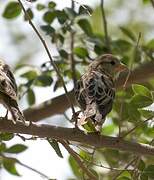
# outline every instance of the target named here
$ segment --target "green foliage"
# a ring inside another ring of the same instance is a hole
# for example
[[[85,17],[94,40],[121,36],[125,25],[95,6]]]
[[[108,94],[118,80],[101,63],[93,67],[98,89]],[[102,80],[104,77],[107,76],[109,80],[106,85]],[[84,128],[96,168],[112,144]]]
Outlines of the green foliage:
[[[18,17],[19,16],[21,12],[21,8],[18,2],[12,1],[13,2],[9,2],[6,7],[3,13],[3,17],[8,19],[12,19]]]
[[[26,150],[27,148],[28,147],[22,144],[17,144],[12,146],[11,147],[6,149],[5,152],[8,153],[16,153],[14,154],[19,153],[20,153]]]
[[[31,90],[29,87],[27,94],[28,103],[30,106],[34,104],[35,104],[35,94],[32,88]]]
[[[15,166],[15,165],[17,161],[15,158],[12,158],[4,157],[2,163],[3,163],[3,167],[10,173],[13,175],[20,176],[20,175],[17,170]]]
[[[63,156],[60,149],[59,145],[57,141],[53,139],[53,140],[48,139],[49,144],[50,144],[55,151],[57,155],[61,158],[63,158]]]
[[[150,90],[146,87],[142,85],[137,84],[133,84],[132,87],[133,90],[135,94],[136,94],[148,97],[151,99],[152,98]]]
[[[79,166],[72,156],[70,156],[69,159],[69,163],[72,170],[75,176],[79,178],[80,177],[82,176],[81,171]]]
[[[134,42],[135,40],[136,42],[136,38],[133,32],[128,29],[124,27],[120,27],[120,30],[130,39]]]
[[[86,19],[80,19],[78,22],[79,25],[84,32],[84,33],[90,37],[93,35],[92,27],[91,26],[88,20]]]
[[[75,61],[76,77],[79,78],[91,60],[101,54],[109,52],[105,39],[105,36],[100,5],[96,8],[92,8],[86,5],[75,4],[76,8],[74,9],[67,7],[59,9],[56,2],[50,1],[46,3],[42,1],[35,0],[26,10],[31,20],[39,22],[38,29],[43,38],[48,40],[50,50],[56,52],[56,57],[53,58],[63,77],[66,85],[72,81],[71,60],[72,53]],[[139,142],[147,144],[150,144],[154,136],[153,125],[151,119],[154,115],[154,111],[149,108],[153,103],[154,99],[154,83],[153,79],[139,84],[134,84],[129,88],[117,90],[116,97],[113,108],[106,121],[107,122],[102,129],[101,134],[108,136],[118,136],[118,128],[120,123],[122,136],[130,130],[135,127],[135,129],[125,137],[129,141]],[[105,5],[105,9],[110,47],[112,53],[121,58],[121,61],[127,65],[132,67],[131,71],[148,62],[153,61],[154,43],[154,39],[149,37],[152,21],[149,25],[139,20],[136,23],[132,16],[136,13],[127,7],[130,16],[126,22],[118,24],[109,21],[113,18],[114,21],[115,9],[121,8],[124,2],[120,0],[111,3],[114,4]],[[45,62],[42,66],[37,64],[33,66],[28,65],[18,64],[15,70],[20,71],[19,75],[22,83],[18,86],[20,94],[26,95],[27,103],[29,107],[35,104],[36,100],[35,88],[39,88],[54,87],[50,90],[54,92],[62,87],[62,83],[51,66],[50,62]],[[76,150],[82,159],[84,163],[91,171],[99,174],[100,179],[113,179],[113,176],[117,171],[108,170],[102,173],[93,163],[100,164],[119,169],[123,169],[129,162],[134,155],[130,153],[124,153],[120,151],[112,149],[96,149],[94,154],[90,153],[90,147],[83,146],[83,150]],[[0,158],[2,158],[0,165],[12,174],[19,176],[15,166],[18,160],[10,157],[5,156],[23,152],[28,148],[24,145],[18,144],[8,147],[6,142],[12,140],[15,135],[11,133],[0,133]],[[136,179],[143,180],[154,179],[154,159],[144,157],[136,164],[131,166],[132,171],[124,170],[117,179],[120,180],[129,180],[134,179],[133,170],[137,171]],[[2,14],[3,18],[11,20],[17,18],[21,13],[21,8],[17,1],[10,1],[6,6]],[[68,161],[76,179],[89,179],[71,155]],[[49,143],[59,157],[63,159],[63,153],[59,146],[59,143],[55,140],[48,140]],[[83,126],[85,132],[95,132],[95,127],[90,121]],[[150,5],[151,0],[142,0],[142,6],[134,11],[140,10],[141,16],[144,7]],[[137,47],[136,47],[139,31],[142,31],[142,36]],[[55,49],[50,49],[50,43],[52,44]],[[23,21],[29,20],[24,16]],[[132,79],[136,77],[132,74]],[[71,44],[73,40],[73,49]],[[88,161],[94,161],[89,164]]]

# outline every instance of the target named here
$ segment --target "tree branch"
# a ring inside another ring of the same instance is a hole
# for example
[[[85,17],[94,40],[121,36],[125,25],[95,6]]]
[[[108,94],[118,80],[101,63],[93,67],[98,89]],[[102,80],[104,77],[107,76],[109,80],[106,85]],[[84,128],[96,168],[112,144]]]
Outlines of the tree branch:
[[[65,94],[63,94],[59,96],[47,101],[39,105],[29,108],[24,111],[25,118],[31,121],[38,121],[51,116],[58,114],[63,114],[70,106],[69,102],[68,102],[66,97]],[[154,77],[154,61],[153,63],[152,61],[142,65],[134,70],[130,75],[126,85],[127,87],[131,85],[133,83],[141,83],[145,82],[149,79],[153,77]],[[122,87],[126,79],[127,75],[127,73],[122,73],[124,74],[121,74],[117,82],[116,81],[116,86],[118,89]],[[73,91],[68,92],[68,95],[71,101],[75,104],[74,92]]]
[[[150,146],[151,145],[146,145],[133,142],[130,142],[117,138],[118,137],[101,136],[94,133],[85,134],[85,132],[79,130],[74,128],[67,128],[54,126],[42,124],[42,125],[31,124],[31,125],[27,127],[21,123],[13,124],[12,120],[1,120],[0,123],[0,131],[3,132],[17,133],[26,134],[37,136],[41,138],[50,138],[59,139],[77,142],[98,148],[110,148],[137,154],[144,155],[149,155],[154,156],[154,147]]]

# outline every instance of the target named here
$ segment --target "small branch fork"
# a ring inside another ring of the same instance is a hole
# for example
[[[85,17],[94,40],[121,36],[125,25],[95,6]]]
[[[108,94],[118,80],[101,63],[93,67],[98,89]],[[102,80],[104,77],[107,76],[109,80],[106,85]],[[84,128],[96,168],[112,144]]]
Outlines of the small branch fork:
[[[23,11],[29,22],[29,23],[34,31],[36,33],[44,47],[47,54],[53,67],[62,83],[64,90],[66,94],[67,99],[70,104],[71,110],[72,108],[72,113],[75,114],[75,111],[72,103],[68,95],[68,92],[64,82],[63,77],[62,77],[60,72],[58,68],[54,62],[52,58],[51,54],[45,41],[35,26],[32,21],[24,6],[23,5],[21,0],[18,0],[18,1],[20,5],[23,10]]]

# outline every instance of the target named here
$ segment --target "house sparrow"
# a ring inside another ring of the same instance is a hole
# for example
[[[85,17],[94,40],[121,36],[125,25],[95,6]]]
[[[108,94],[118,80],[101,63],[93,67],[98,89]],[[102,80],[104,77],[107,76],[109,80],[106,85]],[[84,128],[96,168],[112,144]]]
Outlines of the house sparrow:
[[[25,119],[22,112],[19,109],[17,102],[17,87],[15,79],[13,74],[10,70],[9,66],[2,60],[0,58],[0,103],[4,105],[4,106],[7,110],[6,118],[9,110],[12,116],[12,120],[15,124],[16,122],[17,121],[23,121],[21,122],[25,123]]]
[[[121,63],[120,62],[116,57],[110,54],[104,54],[99,57],[90,64],[86,73],[81,76],[80,80],[78,80],[75,89],[75,93],[76,99],[78,102],[82,112],[83,112],[83,115],[78,122],[78,125],[82,125],[86,123],[90,118],[94,124],[96,131],[100,131],[103,123],[104,123],[106,115],[112,110],[112,106],[115,96],[115,87],[114,82],[118,74],[122,71],[127,69],[125,65]]]

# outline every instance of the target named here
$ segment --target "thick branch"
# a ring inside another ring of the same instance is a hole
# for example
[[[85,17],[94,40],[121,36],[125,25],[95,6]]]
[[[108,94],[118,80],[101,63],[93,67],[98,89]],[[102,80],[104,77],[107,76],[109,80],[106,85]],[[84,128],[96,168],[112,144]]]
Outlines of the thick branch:
[[[0,123],[0,131],[3,132],[19,133],[24,134],[28,134],[36,136],[43,138],[47,137],[50,138],[61,139],[65,140],[78,142],[84,144],[85,144],[96,147],[97,148],[111,148],[132,153],[143,155],[149,155],[154,156],[154,147],[133,142],[129,142],[118,138],[116,137],[102,136],[97,135],[93,133],[89,134],[85,134],[84,132],[77,129],[60,127],[45,125],[46,124],[39,125],[33,124],[29,126],[28,127],[20,123],[14,124],[10,121],[5,120],[1,120]]]
[[[30,108],[25,110],[24,113],[26,118],[31,121],[38,121],[51,116],[58,114],[63,114],[70,106],[70,105],[64,93],[63,95],[61,95],[52,99],[52,100],[45,101],[45,102],[41,104]],[[127,82],[127,87],[131,85],[133,83],[140,83],[145,82],[149,79],[153,77],[154,77],[154,62],[149,62],[145,64],[144,64],[136,69],[131,73],[129,78]],[[128,73],[125,73],[120,76],[116,84],[117,88],[121,88],[125,81],[127,74]],[[75,104],[75,102],[73,90],[69,92],[68,95],[72,102]]]

